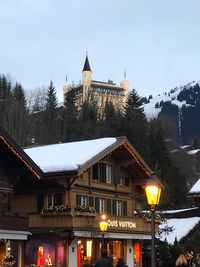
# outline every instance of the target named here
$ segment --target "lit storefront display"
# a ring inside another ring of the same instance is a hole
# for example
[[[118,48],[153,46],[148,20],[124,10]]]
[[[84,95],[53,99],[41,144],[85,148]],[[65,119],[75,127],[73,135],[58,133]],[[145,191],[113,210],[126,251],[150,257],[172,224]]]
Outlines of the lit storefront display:
[[[57,243],[54,240],[50,239],[31,239],[33,240],[28,240],[25,247],[25,265],[30,266],[34,266],[32,265],[39,266],[55,266],[57,260],[57,266],[64,266],[65,261],[64,260],[64,242],[61,241]]]

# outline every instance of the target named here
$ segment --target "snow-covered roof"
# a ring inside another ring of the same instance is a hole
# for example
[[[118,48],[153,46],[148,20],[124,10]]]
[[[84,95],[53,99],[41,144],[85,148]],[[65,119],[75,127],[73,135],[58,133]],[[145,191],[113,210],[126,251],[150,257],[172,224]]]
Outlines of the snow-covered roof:
[[[193,186],[190,190],[189,193],[200,193],[200,178]]]
[[[200,149],[193,149],[195,150],[191,150],[187,152],[189,155],[193,155],[198,153],[199,151],[200,153]]]
[[[27,153],[30,158],[41,168],[43,172],[57,172],[77,170],[82,165],[96,156],[104,150],[115,143],[118,140],[115,138],[102,138],[100,139],[82,141],[67,143],[56,144],[31,148],[24,149],[25,153]]]
[[[183,209],[173,210],[168,210],[162,213],[171,214],[178,213],[192,210],[198,209],[198,207],[194,207],[192,208]]]
[[[168,227],[172,227],[173,231],[168,233],[164,232],[162,234],[160,239],[163,241],[166,239],[166,240],[169,244],[173,244],[175,240],[180,241],[180,239],[187,235],[200,221],[200,217],[192,217],[190,218],[183,218],[173,219],[169,219],[160,224],[159,228],[162,229]]]

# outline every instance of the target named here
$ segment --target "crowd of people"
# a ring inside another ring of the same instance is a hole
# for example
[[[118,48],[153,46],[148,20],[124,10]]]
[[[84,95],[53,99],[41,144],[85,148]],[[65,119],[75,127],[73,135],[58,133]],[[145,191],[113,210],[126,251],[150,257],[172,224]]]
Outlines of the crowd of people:
[[[185,253],[187,254],[180,254],[176,261],[175,265],[178,266],[182,266],[182,267],[186,266],[191,267],[200,267],[200,253],[195,253],[192,251],[190,252]]]
[[[95,267],[113,267],[112,260],[108,255],[107,250],[103,250],[102,253],[102,257],[98,259],[95,265]],[[120,258],[119,258],[117,263],[116,266],[117,267],[128,267],[125,262],[124,259]]]

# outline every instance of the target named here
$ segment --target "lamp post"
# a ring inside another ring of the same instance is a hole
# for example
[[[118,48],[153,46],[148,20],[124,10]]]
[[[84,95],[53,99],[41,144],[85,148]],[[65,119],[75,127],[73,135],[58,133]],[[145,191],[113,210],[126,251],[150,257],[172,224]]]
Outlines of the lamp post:
[[[105,249],[105,242],[104,237],[105,239],[105,233],[107,230],[108,225],[107,218],[106,214],[101,214],[100,220],[99,223],[100,231],[102,235],[102,246],[101,248],[102,250]]]
[[[161,192],[162,190],[160,185],[156,180],[151,178],[147,183],[145,186],[145,191],[147,199],[147,201],[150,207],[151,215],[151,267],[155,267],[156,266],[156,262],[155,245],[155,212],[156,208],[159,203]]]

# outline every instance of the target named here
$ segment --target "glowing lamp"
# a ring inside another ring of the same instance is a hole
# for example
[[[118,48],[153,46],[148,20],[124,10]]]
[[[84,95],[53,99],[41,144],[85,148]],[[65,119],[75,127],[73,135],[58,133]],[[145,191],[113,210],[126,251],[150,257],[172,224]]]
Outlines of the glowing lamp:
[[[145,194],[146,192],[147,201],[150,206],[150,207],[154,209],[159,203],[160,199],[161,191],[162,190],[161,187],[155,180],[151,179],[150,179],[145,186]]]
[[[99,222],[100,231],[103,233],[106,231],[107,231],[108,224],[106,215],[104,214],[101,215],[101,220]]]

